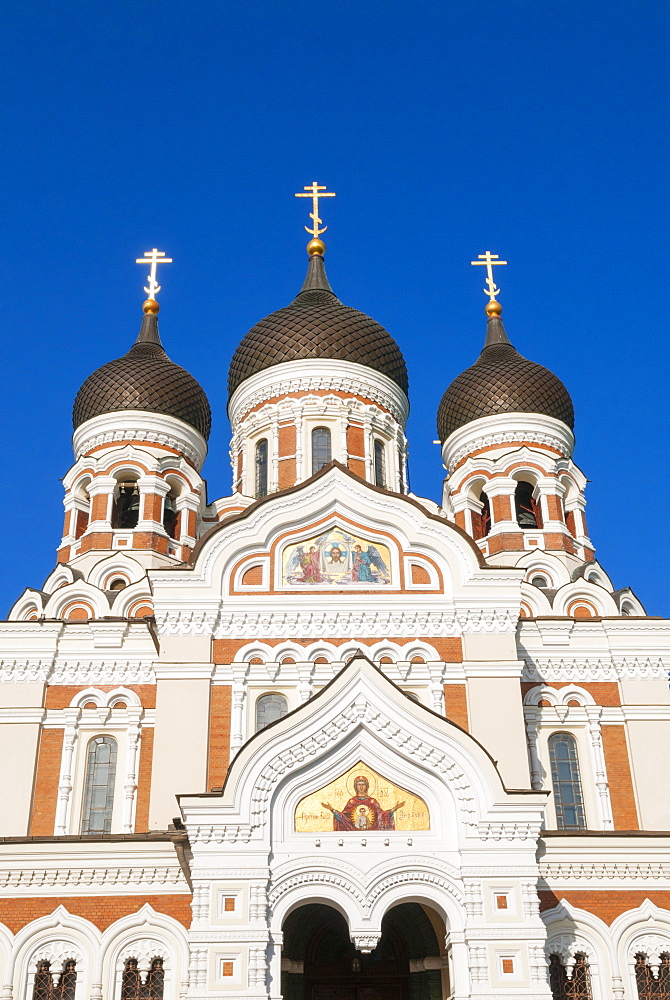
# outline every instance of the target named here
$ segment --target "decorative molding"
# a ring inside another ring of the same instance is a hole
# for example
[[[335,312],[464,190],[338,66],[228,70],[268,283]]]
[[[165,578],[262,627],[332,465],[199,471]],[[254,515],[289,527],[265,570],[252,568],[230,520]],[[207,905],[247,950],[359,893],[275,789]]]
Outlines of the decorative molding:
[[[200,471],[207,453],[207,443],[197,430],[179,419],[165,415],[138,410],[119,410],[97,416],[87,421],[75,430],[73,437],[73,449],[77,460],[84,454],[101,445],[134,441],[141,441],[171,448],[183,455]]]
[[[57,894],[63,895],[74,887],[92,887],[97,890],[111,888],[136,890],[142,888],[159,886],[182,887],[184,891],[190,893],[180,865],[153,867],[138,866],[126,867],[110,867],[98,866],[94,861],[89,867],[66,867],[50,869],[14,867],[0,870],[0,889],[30,890],[33,896],[36,891],[43,892],[56,889]]]
[[[391,379],[379,372],[354,362],[331,359],[317,359],[286,362],[264,370],[248,378],[236,389],[228,405],[228,412],[233,434],[239,434],[244,415],[267,400],[296,393],[304,394],[313,391],[341,391],[352,397],[361,396],[376,402],[388,411],[404,426],[409,412],[409,403],[405,394]]]
[[[375,949],[381,938],[381,931],[374,933],[364,932],[366,933],[352,933],[351,939],[357,950],[363,953],[370,953]]]
[[[640,953],[644,954],[651,966],[659,966],[662,954],[670,952],[670,931],[664,934],[660,934],[651,932],[642,932],[631,941],[628,947],[628,959],[631,964],[635,965],[635,956]]]
[[[628,679],[666,679],[668,675],[668,666],[660,656],[656,658],[649,657],[593,658],[586,657],[572,660],[535,657],[531,658],[522,648],[518,654],[525,661],[521,678],[525,682],[565,682],[614,681]]]
[[[483,417],[470,422],[452,433],[443,445],[444,466],[451,470],[464,458],[476,451],[498,445],[512,444],[526,441],[555,448],[563,457],[570,458],[574,447],[574,435],[563,422],[547,416],[529,413],[503,413]]]
[[[581,879],[609,881],[622,879],[670,881],[670,864],[659,861],[605,861],[601,862],[585,861],[573,861],[551,862],[541,860],[539,864],[540,876],[549,882]]]
[[[508,610],[476,609],[449,611],[410,610],[388,611],[285,611],[249,612],[179,610],[155,611],[159,633],[170,635],[212,634],[214,638],[246,639],[279,638],[293,639],[297,634],[304,638],[342,637],[355,639],[362,634],[376,638],[384,638],[390,634],[402,634],[410,638],[414,636],[455,637],[468,633],[485,633],[516,632],[517,616]]]

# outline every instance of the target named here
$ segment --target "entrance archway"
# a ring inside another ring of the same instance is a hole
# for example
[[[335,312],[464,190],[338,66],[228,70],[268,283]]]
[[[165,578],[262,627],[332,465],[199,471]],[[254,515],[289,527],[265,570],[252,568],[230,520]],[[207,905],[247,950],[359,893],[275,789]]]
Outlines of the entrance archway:
[[[332,907],[319,903],[307,904],[293,911],[284,922],[283,934],[281,990],[284,1000],[440,1000],[448,995],[441,949],[438,938],[440,917],[417,903],[409,902],[394,906],[383,918],[380,942],[370,954],[360,953],[351,941],[347,924],[343,916]]]

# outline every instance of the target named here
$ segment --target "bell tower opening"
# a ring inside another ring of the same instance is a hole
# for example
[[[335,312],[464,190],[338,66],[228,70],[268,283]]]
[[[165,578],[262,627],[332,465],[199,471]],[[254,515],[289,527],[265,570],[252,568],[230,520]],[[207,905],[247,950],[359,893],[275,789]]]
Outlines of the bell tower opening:
[[[352,941],[346,921],[340,912],[325,904],[309,903],[294,910],[285,920],[282,956],[281,991],[284,1000],[442,1000],[450,995],[444,948],[445,928],[442,919],[430,908],[414,902],[396,904],[382,920],[382,935],[371,953],[360,952]]]

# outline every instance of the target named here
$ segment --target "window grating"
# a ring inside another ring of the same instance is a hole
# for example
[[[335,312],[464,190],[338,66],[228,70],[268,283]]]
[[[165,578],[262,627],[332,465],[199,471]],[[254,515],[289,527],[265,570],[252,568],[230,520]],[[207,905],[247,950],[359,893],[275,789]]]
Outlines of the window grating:
[[[268,442],[265,438],[256,443],[255,460],[255,494],[258,499],[266,496],[268,491]]]
[[[550,956],[549,972],[550,986],[553,1000],[591,1000],[592,995],[591,990],[589,968],[585,955],[576,955],[572,976],[568,977],[566,969],[559,955],[554,954]]]
[[[259,698],[256,704],[256,731],[259,731],[271,723],[284,717],[288,711],[287,701],[284,696],[276,694],[268,694]]]
[[[122,983],[121,1000],[163,1000],[164,981],[163,958],[154,958],[149,971],[143,984],[136,959],[128,959],[125,965]]]
[[[670,1000],[670,953],[661,954],[657,975],[655,975],[646,955],[640,953],[636,954],[635,975],[639,1000]]]
[[[33,988],[32,1000],[75,1000],[76,982],[77,976],[75,960],[68,960],[64,965],[56,983],[48,961],[42,961],[38,963]]]
[[[559,829],[586,829],[576,743],[575,738],[569,733],[554,733],[548,741],[557,825]]]
[[[117,741],[110,737],[98,737],[91,740],[88,747],[82,827],[82,834],[111,833],[111,828],[117,753]]]
[[[325,427],[317,427],[312,430],[311,441],[312,439],[312,475],[317,472],[331,461],[331,433],[329,429]]]

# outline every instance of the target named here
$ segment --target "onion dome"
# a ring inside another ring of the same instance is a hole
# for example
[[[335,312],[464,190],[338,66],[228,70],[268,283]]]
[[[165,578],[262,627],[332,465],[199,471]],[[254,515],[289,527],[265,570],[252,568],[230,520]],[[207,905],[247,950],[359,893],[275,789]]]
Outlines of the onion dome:
[[[161,344],[158,328],[158,303],[149,298],[144,304],[144,314],[137,340],[125,355],[102,366],[88,377],[77,393],[73,408],[73,425],[75,430],[86,421],[103,414],[126,410],[138,410],[158,413],[179,419],[195,428],[207,440],[211,426],[211,412],[206,394],[195,378],[187,371],[170,360]]]
[[[306,279],[298,296],[287,306],[271,314],[252,327],[238,346],[230,365],[228,383],[230,396],[247,379],[264,370],[290,361],[332,359],[354,362],[386,375],[407,394],[408,380],[404,358],[396,342],[382,326],[364,313],[343,304],[332,291],[326,275],[321,241],[315,240],[307,247],[311,254]]]
[[[546,368],[525,358],[517,352],[508,339],[500,316],[501,308],[497,301],[491,301],[486,308],[489,317],[484,347],[477,361],[457,377],[446,390],[439,405],[437,420],[438,433],[442,443],[460,427],[481,417],[514,412],[542,414],[561,421],[572,430],[574,425],[574,411],[571,397],[560,379]]]

